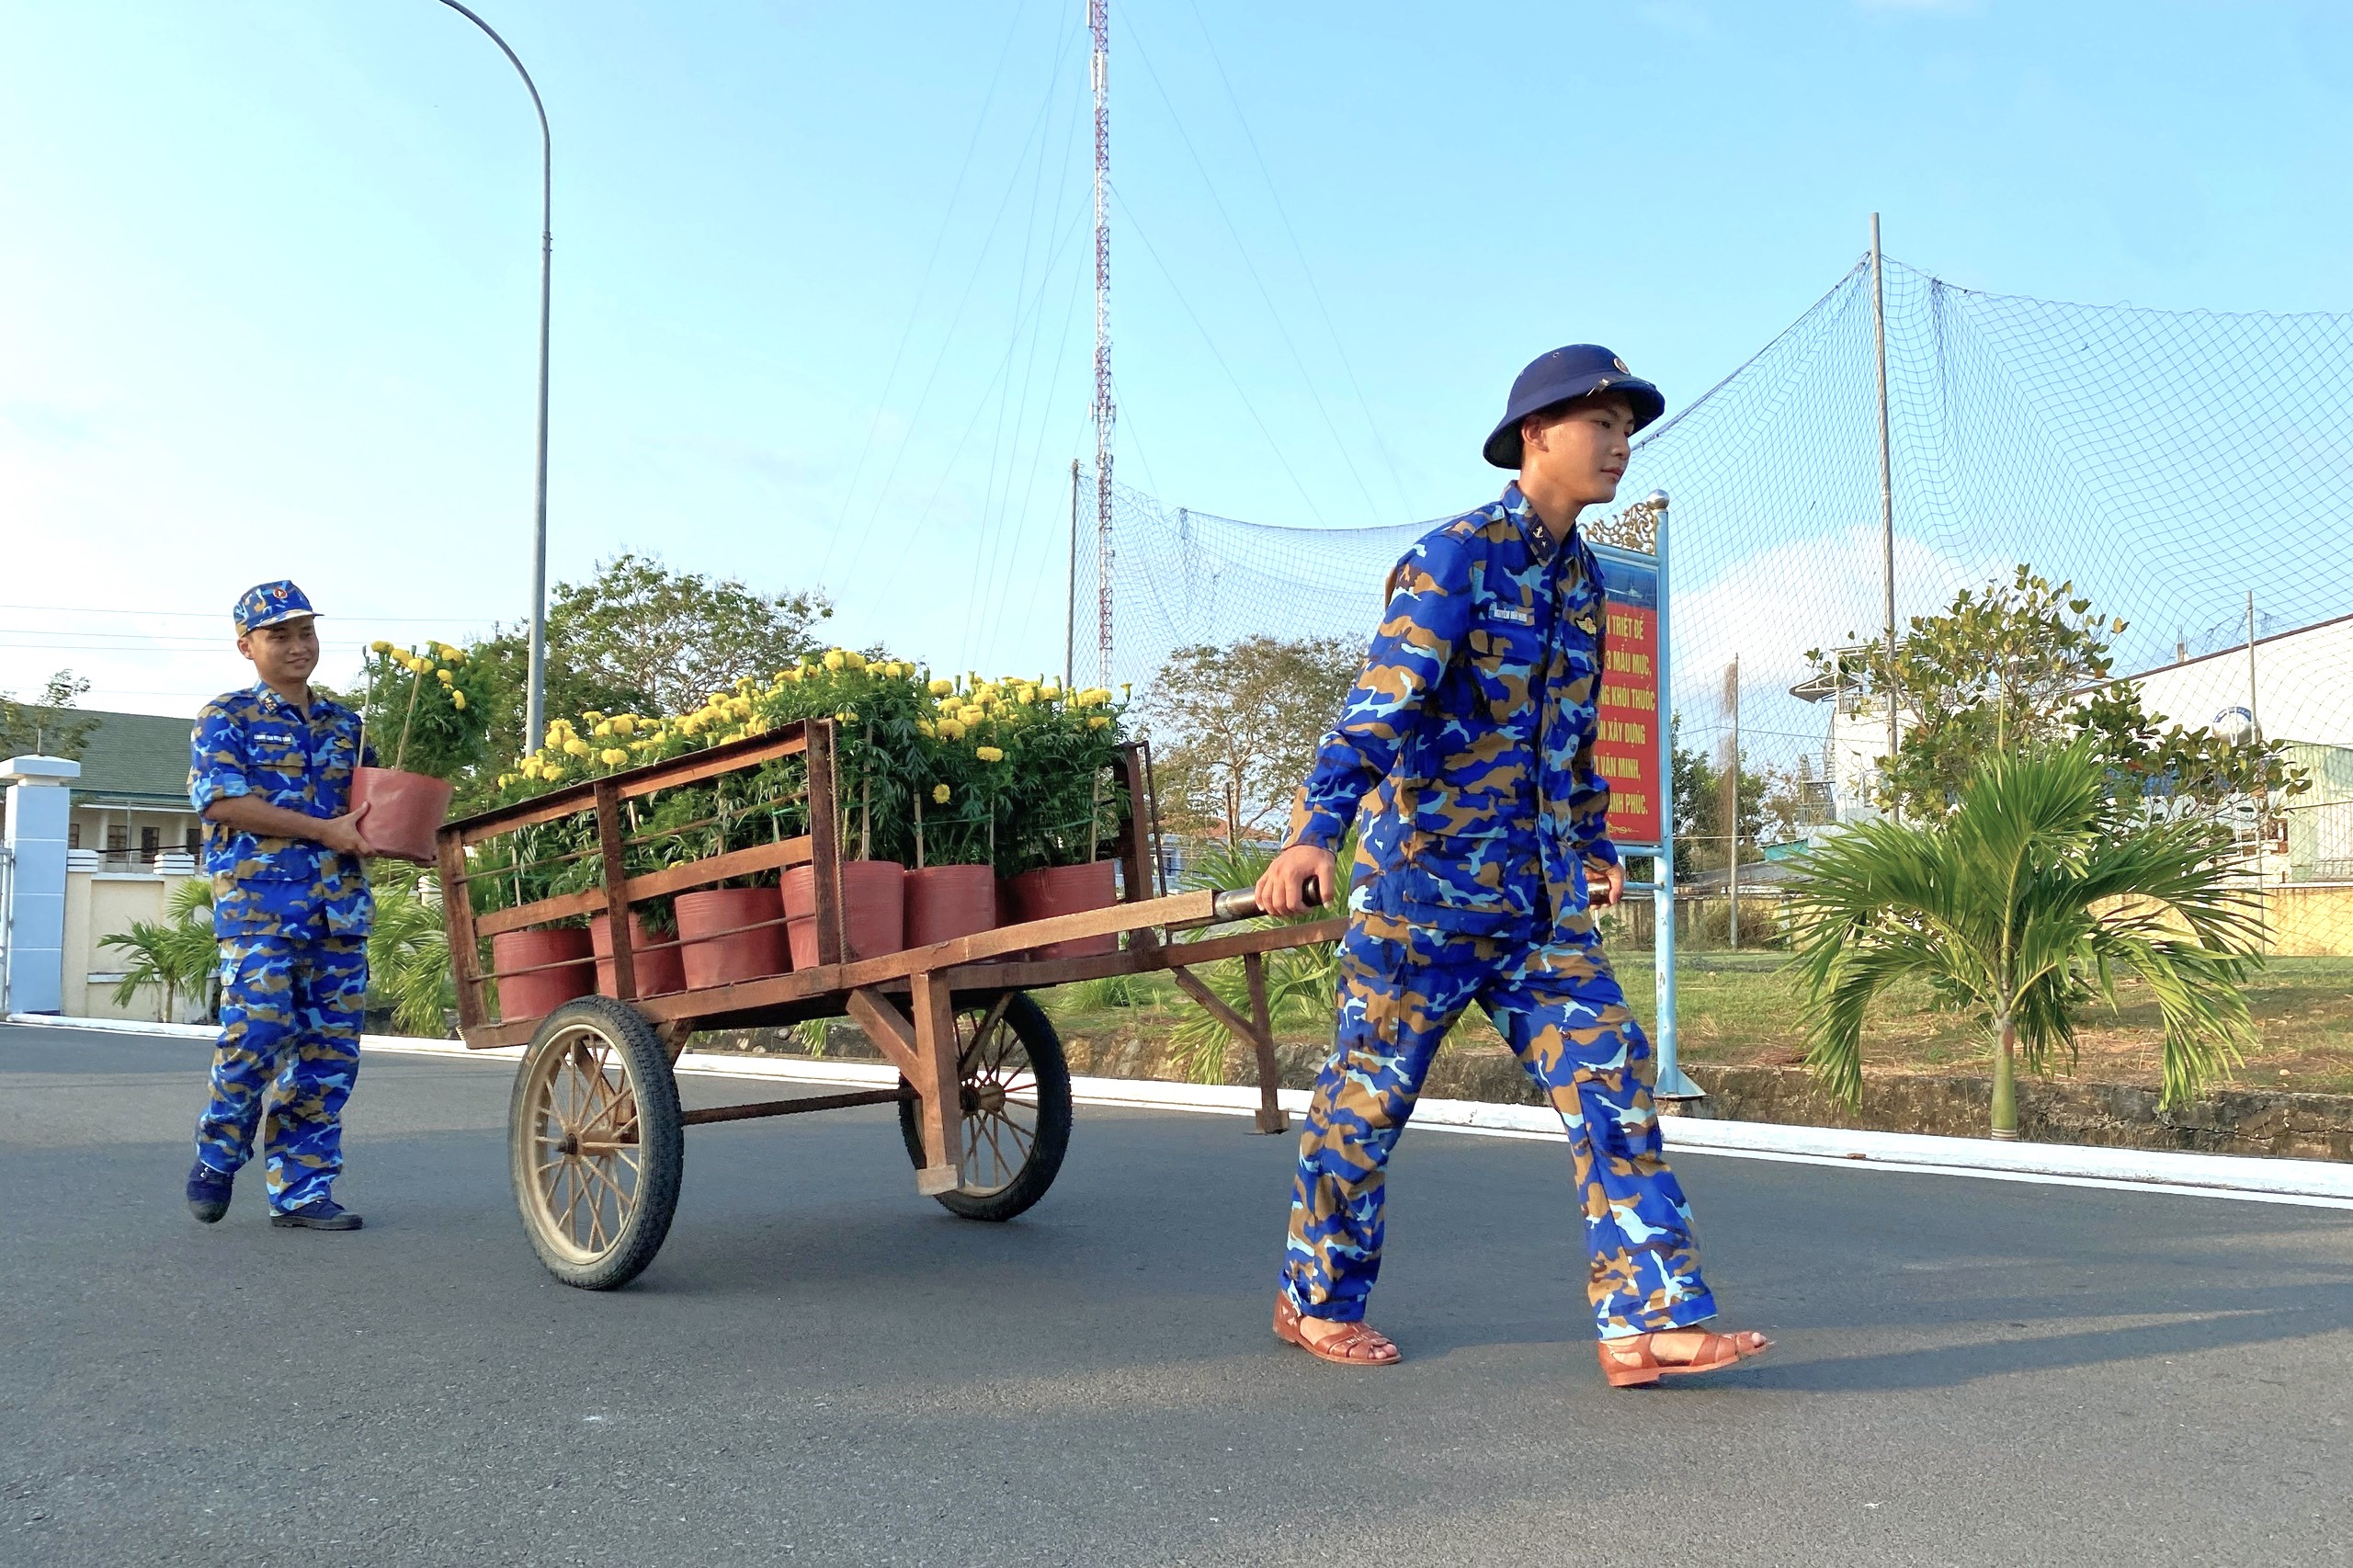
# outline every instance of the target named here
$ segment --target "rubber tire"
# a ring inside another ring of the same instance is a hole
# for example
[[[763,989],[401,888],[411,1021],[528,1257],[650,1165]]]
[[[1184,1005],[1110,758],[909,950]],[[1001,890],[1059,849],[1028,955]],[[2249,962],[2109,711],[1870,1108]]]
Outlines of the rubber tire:
[[[545,1017],[528,1049],[510,1099],[509,1131],[510,1176],[527,1238],[547,1269],[562,1282],[583,1290],[610,1290],[630,1283],[650,1265],[665,1242],[676,1211],[683,1174],[684,1140],[676,1086],[668,1054],[649,1022],[626,1004],[600,995],[568,1001]],[[533,1078],[530,1066],[562,1030],[584,1022],[592,1024],[617,1046],[638,1104],[641,1172],[636,1209],[618,1244],[590,1265],[582,1265],[549,1251],[529,1217],[531,1199],[527,1184],[535,1181],[528,1088]]]
[[[1035,1205],[1051,1186],[1066,1153],[1073,1120],[1070,1078],[1059,1036],[1046,1014],[1027,993],[1014,993],[1003,1018],[1027,1051],[1037,1084],[1039,1123],[1029,1159],[1011,1183],[991,1194],[971,1194],[960,1190],[935,1195],[938,1202],[961,1218],[989,1222],[1007,1221]],[[919,1171],[926,1165],[918,1117],[918,1100],[911,1096],[899,1101],[900,1126],[910,1160]]]

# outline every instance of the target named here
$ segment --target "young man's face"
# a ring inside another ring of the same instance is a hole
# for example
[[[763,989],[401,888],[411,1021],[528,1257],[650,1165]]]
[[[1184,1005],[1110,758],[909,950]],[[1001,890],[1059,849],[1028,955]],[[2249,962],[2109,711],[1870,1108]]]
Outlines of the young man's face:
[[[1604,393],[1531,416],[1523,422],[1523,474],[1539,480],[1540,486],[1581,506],[1612,501],[1628,464],[1636,415],[1631,400]]]
[[[303,616],[241,634],[236,641],[239,651],[252,661],[263,681],[274,686],[305,684],[319,660],[320,646],[313,618]]]

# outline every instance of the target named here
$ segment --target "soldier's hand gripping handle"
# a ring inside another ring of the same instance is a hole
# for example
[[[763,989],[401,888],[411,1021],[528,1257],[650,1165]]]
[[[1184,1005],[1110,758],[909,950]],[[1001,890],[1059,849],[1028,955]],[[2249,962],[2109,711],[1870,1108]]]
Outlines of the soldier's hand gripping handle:
[[[1336,859],[1330,851],[1307,845],[1296,845],[1278,855],[1249,892],[1224,895],[1235,901],[1233,919],[1257,914],[1287,918],[1323,905],[1325,889],[1336,884]],[[1248,900],[1248,914],[1241,913],[1244,899]],[[1218,907],[1226,907],[1222,897]]]

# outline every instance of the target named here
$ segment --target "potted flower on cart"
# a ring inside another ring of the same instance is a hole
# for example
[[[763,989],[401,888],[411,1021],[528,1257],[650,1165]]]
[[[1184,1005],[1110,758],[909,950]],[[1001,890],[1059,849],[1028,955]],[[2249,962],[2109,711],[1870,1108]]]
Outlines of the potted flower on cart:
[[[1068,694],[1051,685],[1016,686],[1011,706],[997,709],[998,729],[1013,767],[1005,827],[999,835],[999,868],[1006,876],[1012,920],[1027,922],[1107,906],[1118,900],[1117,867],[1101,856],[1129,812],[1119,765],[1123,708],[1108,687],[1093,687]],[[1116,937],[1099,937],[1051,944],[1035,951],[1040,959],[1088,956],[1117,950]]]
[[[1000,922],[997,836],[1011,802],[1016,772],[983,713],[969,722],[962,716],[967,706],[956,682],[943,678],[930,681],[926,693],[938,702],[933,716],[919,726],[912,818],[915,863],[906,881],[906,941],[917,948],[990,929]]]
[[[372,642],[365,661],[359,705],[363,727],[363,757],[370,748],[382,762],[356,768],[350,803],[364,835],[381,853],[429,865],[436,857],[435,835],[446,817],[457,776],[483,760],[489,718],[483,676],[460,648],[427,642],[423,651],[399,649],[384,640]]]

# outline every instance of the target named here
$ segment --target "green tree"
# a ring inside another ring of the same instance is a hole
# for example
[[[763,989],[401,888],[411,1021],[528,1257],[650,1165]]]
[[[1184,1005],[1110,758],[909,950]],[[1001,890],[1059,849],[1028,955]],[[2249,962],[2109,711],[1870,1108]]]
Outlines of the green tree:
[[[1963,591],[1938,615],[1912,618],[1891,662],[1882,646],[1846,656],[1839,678],[1883,704],[1893,696],[1904,727],[1893,767],[1883,758],[1881,802],[1914,818],[1942,815],[1955,809],[1962,785],[1985,756],[2085,736],[2107,768],[2111,793],[2149,799],[2162,814],[2218,807],[2234,798],[2263,800],[2304,790],[2307,781],[2288,767],[2279,744],[2232,741],[2147,713],[2132,683],[2113,678],[2112,641],[2128,628],[2126,621],[2102,615],[2067,582],[2053,585],[2021,563],[2010,582]],[[1813,649],[1807,656],[1826,676],[1840,655]]]
[[[2017,1137],[2016,1059],[2040,1074],[2060,1051],[2074,1063],[2076,1010],[2097,996],[2113,1005],[2119,974],[2133,974],[2148,985],[2163,1011],[2163,1100],[2177,1106],[2233,1063],[2255,1034],[2240,986],[2259,962],[2259,921],[2254,900],[2217,858],[2230,843],[2227,829],[2199,819],[2135,824],[2123,819],[2109,793],[2109,775],[2090,740],[1985,756],[1962,781],[1950,815],[1858,824],[1811,854],[1793,887],[1797,947],[1790,965],[1806,993],[1807,1062],[1826,1086],[1852,1105],[1859,1099],[1862,1031],[1871,1001],[1903,979],[1925,980],[1940,1004],[1973,1015],[1994,1052],[1991,1132],[1998,1140]]]
[[[588,582],[555,584],[548,614],[547,710],[551,718],[589,711],[657,713],[685,712],[746,676],[764,681],[820,646],[812,629],[831,615],[831,604],[816,593],[765,593],[738,580],[674,571],[654,557],[627,552],[599,564]],[[529,626],[497,632],[466,648],[494,676],[490,756],[509,759],[524,752]]]
[[[74,711],[79,699],[87,693],[91,683],[65,668],[51,676],[37,701],[20,702],[13,693],[0,691],[0,757],[36,754],[78,759],[97,722],[94,716]]]
[[[1281,829],[1295,788],[1307,772],[1324,733],[1335,723],[1363,663],[1363,646],[1344,638],[1279,639],[1258,635],[1222,646],[1197,644],[1174,649],[1146,690],[1138,711],[1154,742],[1155,772],[1164,818],[1178,833],[1222,835],[1230,846]]]

